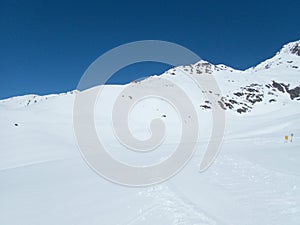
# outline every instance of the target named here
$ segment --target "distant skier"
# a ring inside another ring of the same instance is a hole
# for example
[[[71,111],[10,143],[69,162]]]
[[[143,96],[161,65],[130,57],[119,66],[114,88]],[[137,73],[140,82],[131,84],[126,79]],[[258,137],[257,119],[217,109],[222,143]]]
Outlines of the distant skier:
[[[292,132],[291,134],[291,138],[290,142],[292,142],[294,134]]]

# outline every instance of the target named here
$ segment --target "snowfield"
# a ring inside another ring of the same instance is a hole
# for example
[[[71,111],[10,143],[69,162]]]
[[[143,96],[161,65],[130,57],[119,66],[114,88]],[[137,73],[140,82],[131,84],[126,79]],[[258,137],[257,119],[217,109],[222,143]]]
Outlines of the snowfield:
[[[179,141],[181,121],[176,112],[167,102],[157,98],[147,99],[136,105],[129,115],[129,127],[133,135],[141,139],[149,137],[148,125],[153,118],[162,118],[165,123],[167,133],[163,145],[146,156],[128,151],[118,143],[111,125],[111,111],[114,101],[127,85],[139,85],[143,88],[157,89],[156,80],[163,86],[166,79],[180,86],[191,99],[198,115],[200,132],[194,156],[184,169],[166,182],[149,187],[137,188],[121,186],[110,182],[97,175],[85,162],[78,149],[73,129],[73,105],[77,91],[56,95],[42,96],[30,95],[0,100],[0,225],[7,225],[153,225],[214,225],[299,225],[300,218],[300,41],[286,44],[273,58],[245,71],[239,71],[223,65],[215,65],[202,61],[195,64],[172,69],[159,76],[153,76],[141,81],[121,86],[107,85],[98,100],[95,110],[95,122],[99,138],[114,157],[125,162],[140,165],[145,165],[162,160],[173,152]],[[226,112],[226,128],[220,153],[210,168],[204,172],[199,172],[199,166],[210,137],[211,127],[211,105],[200,88],[193,83],[192,76],[214,76],[220,87],[222,93],[212,93],[220,97],[219,106]],[[285,142],[285,136],[289,136],[289,140]]]

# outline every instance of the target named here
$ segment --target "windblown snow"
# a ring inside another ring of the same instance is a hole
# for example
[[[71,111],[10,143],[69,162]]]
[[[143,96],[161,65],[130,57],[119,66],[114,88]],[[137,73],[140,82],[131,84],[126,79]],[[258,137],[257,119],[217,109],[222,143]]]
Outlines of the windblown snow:
[[[198,115],[200,133],[195,154],[186,167],[174,177],[164,183],[145,188],[131,188],[114,184],[100,177],[89,168],[77,147],[72,124],[73,103],[78,91],[74,91],[63,94],[43,96],[30,95],[0,100],[0,225],[135,225],[139,224],[164,225],[170,224],[177,225],[298,225],[300,220],[300,40],[286,45],[273,58],[245,71],[236,70],[225,65],[214,65],[205,61],[172,69],[159,76],[152,76],[147,79],[125,85],[106,85],[97,102],[95,110],[95,121],[98,135],[114,157],[132,164],[142,165],[157,162],[172,153],[180,139],[180,119],[172,107],[165,101],[156,98],[143,100],[129,113],[129,127],[133,135],[141,139],[149,137],[148,123],[154,118],[162,118],[166,124],[167,133],[164,144],[156,151],[149,153],[149,157],[131,152],[119,144],[111,125],[111,111],[114,101],[118,95],[127,85],[139,85],[143,88],[156,89],[158,80],[161,88],[173,88],[163,82],[168,80],[180,86],[191,99]],[[191,76],[214,76],[220,87],[222,93],[211,93],[219,97],[219,106],[226,112],[226,129],[221,151],[216,160],[208,170],[201,173],[197,171],[211,132],[211,104],[199,86],[195,86]]]

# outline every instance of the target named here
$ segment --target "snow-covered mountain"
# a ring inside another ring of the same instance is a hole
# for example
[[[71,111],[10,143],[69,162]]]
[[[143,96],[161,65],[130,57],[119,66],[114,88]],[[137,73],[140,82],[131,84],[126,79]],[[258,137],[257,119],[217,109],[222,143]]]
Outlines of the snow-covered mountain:
[[[166,125],[167,134],[163,145],[146,159],[131,152],[126,152],[124,146],[120,146],[111,126],[111,110],[115,100],[126,86],[138,86],[144,89],[173,89],[169,81],[181,87],[191,99],[200,121],[199,125],[200,133],[195,155],[186,167],[176,176],[164,183],[146,188],[129,188],[110,183],[93,172],[86,164],[77,148],[73,130],[73,104],[78,91],[73,91],[63,94],[42,96],[32,95],[11,98],[0,101],[0,224],[27,225],[49,224],[66,225],[72,224],[81,225],[103,224],[108,225],[160,224],[193,225],[199,224],[236,225],[244,224],[267,225],[298,224],[300,219],[300,51],[300,40],[286,45],[273,57],[248,70],[242,71],[231,68],[225,65],[214,65],[203,60],[194,64],[173,68],[159,76],[152,76],[144,80],[124,85],[106,85],[95,107],[95,119],[98,135],[114,157],[122,161],[133,163],[150,163],[170,155],[180,139],[180,120],[175,110],[162,99],[149,99],[142,101],[129,113],[129,127],[134,136],[142,139],[149,137],[148,123],[155,118],[162,118]],[[203,155],[210,136],[212,103],[206,97],[206,91],[218,97],[218,105],[226,114],[226,128],[221,153],[211,167],[204,173],[198,173],[199,163]],[[202,89],[195,84],[192,78],[196,76],[214,76],[220,88],[220,92]],[[129,99],[134,98],[135,93],[123,97]],[[284,136],[290,137],[286,143]]]
[[[256,66],[244,71],[234,69],[228,66],[222,64],[218,65],[214,65],[206,61],[202,60],[194,64],[179,67],[171,69],[160,76],[153,76],[143,81],[135,82],[146,86],[152,79],[160,79],[160,77],[170,79],[175,82],[183,77],[186,81],[186,75],[195,76],[206,74],[212,74],[220,83],[222,93],[221,104],[225,110],[230,110],[242,113],[249,111],[258,103],[276,102],[278,98],[286,96],[292,100],[300,101],[300,84],[299,80],[300,66],[300,41],[296,41],[284,45],[281,50],[277,52],[275,56],[263,62]],[[13,107],[27,106],[33,104],[60,96],[76,94],[78,91],[72,91],[65,94],[43,96],[29,95],[19,97],[15,97],[0,101],[4,105],[9,105]],[[203,104],[203,108],[209,108],[207,104]],[[170,74],[175,77],[169,78]]]

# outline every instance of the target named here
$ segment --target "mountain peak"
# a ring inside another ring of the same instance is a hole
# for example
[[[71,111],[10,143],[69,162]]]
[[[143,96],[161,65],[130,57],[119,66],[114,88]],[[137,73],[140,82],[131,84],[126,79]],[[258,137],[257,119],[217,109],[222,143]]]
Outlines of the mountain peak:
[[[266,60],[255,66],[245,71],[255,72],[259,70],[263,70],[274,69],[278,70],[279,68],[282,69],[290,69],[293,71],[300,71],[300,58],[297,56],[300,56],[300,40],[296,40],[298,41],[291,42],[284,45],[276,54],[276,55],[271,58]]]
[[[282,48],[277,54],[283,54],[281,53],[288,54],[293,54],[299,56],[300,56],[300,40],[292,42],[291,42],[284,45]]]

